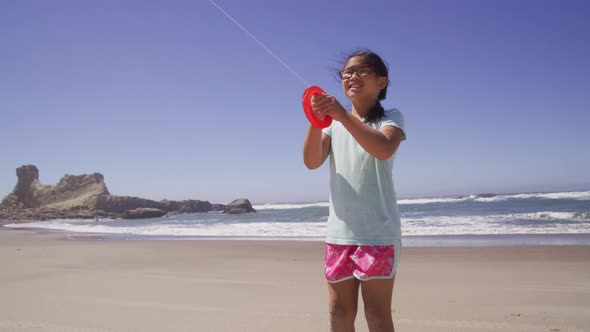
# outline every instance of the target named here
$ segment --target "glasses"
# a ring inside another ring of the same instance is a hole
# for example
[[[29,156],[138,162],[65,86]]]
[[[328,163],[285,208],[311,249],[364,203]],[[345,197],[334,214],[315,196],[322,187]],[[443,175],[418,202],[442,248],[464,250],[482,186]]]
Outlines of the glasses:
[[[358,76],[362,78],[367,76],[373,73],[373,71],[369,68],[368,67],[364,68],[348,69],[339,72],[339,75],[342,80],[346,80],[352,78],[352,77],[356,72],[357,76]]]

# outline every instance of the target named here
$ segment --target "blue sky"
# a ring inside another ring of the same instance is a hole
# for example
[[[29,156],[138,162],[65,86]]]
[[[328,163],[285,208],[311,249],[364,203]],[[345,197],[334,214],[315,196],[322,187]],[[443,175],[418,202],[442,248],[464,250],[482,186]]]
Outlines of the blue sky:
[[[223,204],[241,196],[258,203],[328,200],[328,165],[311,172],[302,164],[302,142],[308,124],[300,105],[304,84],[206,0],[180,1],[0,1],[0,196],[8,194],[16,183],[15,169],[24,164],[35,164],[40,170],[40,182],[55,185],[64,174],[102,173],[112,194],[160,199],[200,199]],[[590,190],[590,22],[590,5],[585,1],[307,1],[215,0],[224,9],[312,85],[319,85],[348,105],[334,72],[346,55],[358,48],[370,48],[389,62],[391,84],[384,106],[399,108],[406,116],[408,138],[400,147],[393,172],[399,197],[414,197],[491,192]]]

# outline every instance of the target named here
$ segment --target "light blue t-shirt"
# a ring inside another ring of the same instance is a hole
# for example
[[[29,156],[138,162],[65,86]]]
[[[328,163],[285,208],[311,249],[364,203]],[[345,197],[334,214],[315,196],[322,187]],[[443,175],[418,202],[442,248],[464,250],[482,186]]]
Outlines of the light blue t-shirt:
[[[373,245],[386,245],[393,244],[401,239],[401,226],[392,173],[396,153],[386,160],[379,160],[367,152],[363,148],[344,127],[340,122],[334,121],[330,127],[323,129],[323,132],[331,137],[330,166],[330,200],[326,242],[334,244]],[[375,123],[370,123],[371,128],[379,129],[384,126],[394,126],[401,129],[405,141],[404,116],[398,109],[385,110],[385,116]]]

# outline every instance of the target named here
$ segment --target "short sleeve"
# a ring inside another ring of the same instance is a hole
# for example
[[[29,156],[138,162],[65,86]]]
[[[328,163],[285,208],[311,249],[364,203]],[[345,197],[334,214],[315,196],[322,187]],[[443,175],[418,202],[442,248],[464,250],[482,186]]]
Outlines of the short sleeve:
[[[403,114],[399,110],[395,109],[391,109],[384,112],[384,117],[380,120],[377,130],[385,126],[393,126],[398,128],[402,130],[403,137],[402,140],[406,140],[405,120]]]
[[[332,137],[332,127],[334,123],[334,120],[331,125],[327,127],[322,129],[322,131],[323,133],[328,135],[328,136]]]

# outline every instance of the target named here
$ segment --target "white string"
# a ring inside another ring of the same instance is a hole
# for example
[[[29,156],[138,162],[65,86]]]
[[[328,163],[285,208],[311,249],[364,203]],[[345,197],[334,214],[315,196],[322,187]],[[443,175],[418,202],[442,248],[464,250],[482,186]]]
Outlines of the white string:
[[[310,84],[305,81],[300,75],[291,68],[276,55],[270,50],[253,35],[224,10],[217,4],[212,0],[209,0],[210,4],[211,3],[217,8],[226,16],[245,32],[253,39],[262,47],[276,59],[292,73],[303,82],[306,86],[310,86]]]

